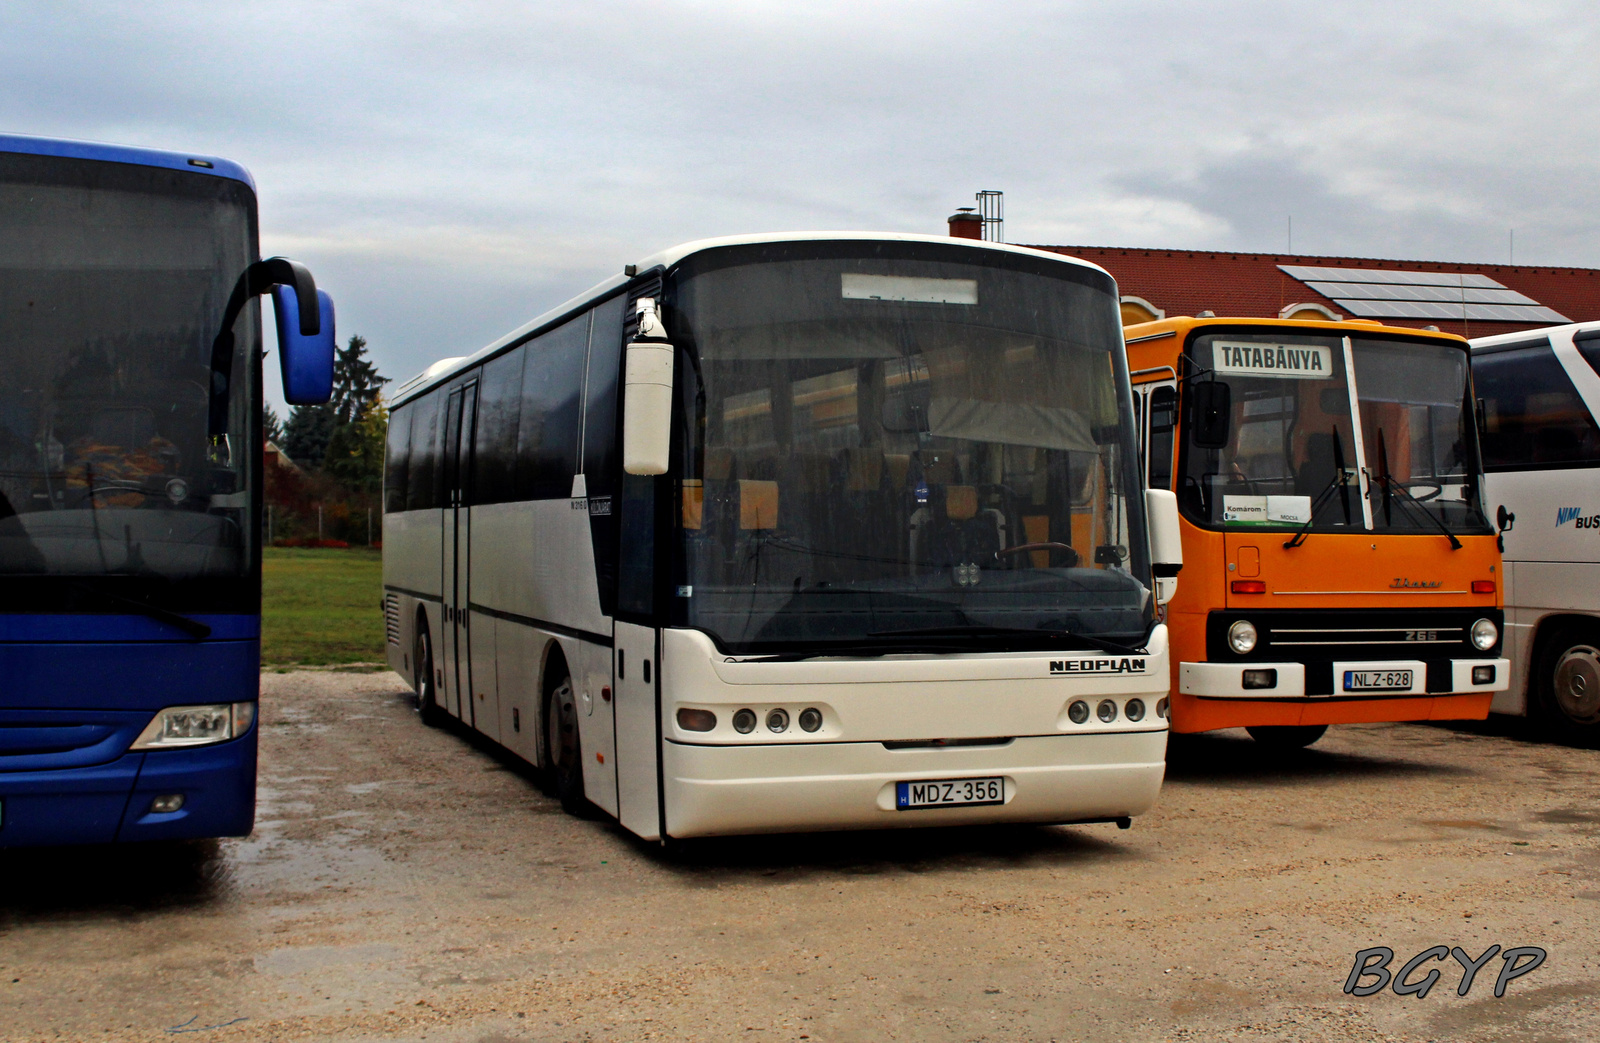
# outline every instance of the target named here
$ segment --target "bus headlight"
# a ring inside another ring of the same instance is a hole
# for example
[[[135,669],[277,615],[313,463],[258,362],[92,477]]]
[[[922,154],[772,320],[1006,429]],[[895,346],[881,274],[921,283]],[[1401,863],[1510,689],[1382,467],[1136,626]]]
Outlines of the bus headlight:
[[[159,711],[130,747],[131,751],[201,746],[227,741],[246,733],[255,719],[256,705],[253,701],[237,703],[171,707]]]
[[[1145,714],[1145,705],[1142,700],[1135,698],[1128,701],[1124,707],[1124,713],[1128,720],[1135,722],[1142,720]]]
[[[1088,703],[1080,699],[1072,702],[1067,709],[1069,719],[1076,724],[1082,724],[1086,722],[1090,714]]]
[[[741,734],[748,734],[755,730],[757,723],[757,717],[753,710],[746,708],[742,708],[733,715],[732,721],[734,729]]]
[[[1234,652],[1241,655],[1248,654],[1256,647],[1258,636],[1255,626],[1247,620],[1240,619],[1234,622],[1228,630],[1228,642]]]
[[[1492,621],[1485,618],[1479,618],[1472,626],[1470,632],[1473,645],[1481,651],[1489,650],[1497,643],[1499,635],[1497,625]]]
[[[1118,712],[1117,704],[1113,700],[1107,699],[1102,701],[1098,704],[1097,711],[1097,715],[1102,722],[1106,723],[1110,723],[1116,719]]]

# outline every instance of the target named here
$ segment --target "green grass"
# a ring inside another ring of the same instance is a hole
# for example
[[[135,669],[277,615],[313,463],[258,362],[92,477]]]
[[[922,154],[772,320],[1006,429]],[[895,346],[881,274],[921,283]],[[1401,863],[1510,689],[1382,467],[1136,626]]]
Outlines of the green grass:
[[[262,654],[263,666],[381,663],[385,659],[383,619],[381,608],[381,552],[367,549],[323,549],[265,548],[263,562]]]

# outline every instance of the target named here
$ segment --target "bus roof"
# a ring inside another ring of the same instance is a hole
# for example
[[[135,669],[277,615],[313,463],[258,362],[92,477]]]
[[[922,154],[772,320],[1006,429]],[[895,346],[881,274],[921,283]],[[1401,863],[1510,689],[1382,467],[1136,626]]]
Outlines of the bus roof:
[[[836,231],[760,233],[702,239],[681,244],[645,257],[637,263],[636,270],[642,272],[658,267],[669,267],[696,253],[720,247],[779,242],[828,241],[854,242],[867,241],[929,243],[1010,253],[1066,264],[1098,272],[1112,278],[1103,267],[1088,261],[1027,247],[941,235]],[[592,302],[626,286],[633,278],[620,272],[537,317],[468,356],[439,360],[395,388],[392,404],[397,406],[507,347],[567,318]]]
[[[1125,343],[1132,344],[1176,335],[1181,339],[1193,328],[1207,326],[1254,327],[1303,330],[1323,330],[1336,332],[1342,335],[1352,335],[1352,331],[1396,334],[1449,341],[1461,345],[1465,340],[1457,334],[1402,326],[1393,326],[1370,320],[1307,320],[1252,317],[1204,316],[1175,316],[1124,327]]]
[[[256,187],[251,175],[242,165],[219,157],[171,152],[132,146],[21,135],[0,134],[0,152],[4,152],[121,163],[165,168],[229,178],[245,183],[254,192]]]
[[[1579,323],[1533,328],[1515,332],[1471,339],[1470,343],[1473,350],[1494,348],[1514,344],[1522,344],[1540,337],[1547,337],[1551,334],[1564,335],[1575,334],[1582,331],[1600,329],[1600,320]]]

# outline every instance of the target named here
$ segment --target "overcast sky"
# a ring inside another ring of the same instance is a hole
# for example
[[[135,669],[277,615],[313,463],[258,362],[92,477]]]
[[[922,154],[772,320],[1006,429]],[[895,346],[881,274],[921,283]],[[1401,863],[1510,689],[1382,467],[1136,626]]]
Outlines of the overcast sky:
[[[1600,4],[1576,3],[1001,2],[748,2],[370,3],[89,2],[8,0],[0,9],[0,130],[118,142],[225,156],[247,165],[259,184],[264,250],[305,260],[338,303],[340,335],[364,334],[384,374],[404,379],[440,356],[467,353],[646,254],[691,238],[768,230],[849,229],[943,232],[945,216],[986,188],[1004,190],[1010,242],[1283,251],[1290,214],[1295,253],[1504,263],[1514,227],[1517,262],[1600,267]]]

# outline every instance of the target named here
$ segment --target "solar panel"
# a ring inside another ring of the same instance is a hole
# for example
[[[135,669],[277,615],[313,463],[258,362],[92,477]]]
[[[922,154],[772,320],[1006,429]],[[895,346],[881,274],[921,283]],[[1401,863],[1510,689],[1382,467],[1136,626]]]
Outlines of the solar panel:
[[[1367,299],[1332,298],[1340,308],[1353,316],[1365,318],[1391,318],[1563,323],[1571,321],[1552,309],[1538,305],[1510,305],[1401,301],[1383,301]]]
[[[1356,317],[1566,323],[1569,318],[1481,273],[1426,272],[1394,269],[1280,265],[1279,269],[1340,306],[1346,312]]]

